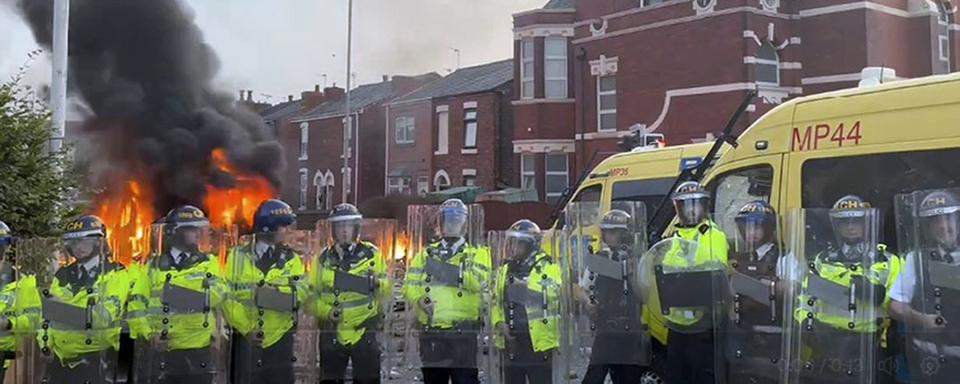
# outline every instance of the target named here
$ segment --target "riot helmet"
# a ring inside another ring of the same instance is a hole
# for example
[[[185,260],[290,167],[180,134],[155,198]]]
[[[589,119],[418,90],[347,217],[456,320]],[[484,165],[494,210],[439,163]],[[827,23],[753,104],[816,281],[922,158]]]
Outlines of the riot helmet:
[[[164,235],[170,238],[168,245],[186,250],[197,252],[199,249],[201,237],[200,229],[209,227],[209,221],[202,210],[194,206],[189,205],[185,205],[169,211],[164,221]]]
[[[450,241],[466,236],[468,215],[468,210],[466,205],[459,199],[448,199],[441,204],[439,209],[438,222],[441,237]]]
[[[359,240],[361,230],[362,216],[360,212],[354,205],[347,203],[343,203],[335,206],[327,219],[330,224],[331,230],[331,235],[337,245],[345,246],[355,243]]]
[[[288,204],[278,199],[268,199],[261,203],[254,216],[254,232],[258,239],[271,244],[282,244],[286,243],[286,237],[289,231],[296,223],[296,215]]]
[[[540,250],[541,239],[542,233],[540,228],[537,224],[530,220],[523,219],[518,221],[511,225],[506,234],[506,239],[507,253],[512,261],[521,261],[535,254]]]
[[[695,181],[687,181],[680,184],[676,189],[672,197],[674,205],[679,221],[680,226],[685,227],[692,227],[698,225],[707,219],[707,215],[709,207],[710,197],[701,184]]]
[[[634,238],[631,232],[631,224],[633,220],[632,216],[628,213],[622,210],[614,209],[609,211],[602,217],[599,225],[601,232],[601,238],[604,243],[612,248],[616,247],[632,245]]]
[[[928,194],[921,202],[917,210],[917,215],[920,221],[923,234],[928,245],[942,247],[949,251],[955,250],[958,245],[958,229],[960,229],[960,202],[954,194],[944,191],[936,191]]]
[[[762,200],[757,200],[745,204],[739,211],[734,219],[737,227],[738,235],[736,246],[738,252],[754,252],[760,247],[767,244],[776,243],[777,239],[776,234],[776,223],[777,219],[776,212],[770,204]]]
[[[105,256],[105,248],[106,228],[101,219],[93,215],[84,215],[67,223],[62,237],[67,251],[71,256],[81,262],[88,260],[95,257]]]
[[[844,257],[851,261],[857,260],[867,252],[872,251],[867,248],[867,231],[870,226],[868,214],[872,207],[870,203],[855,195],[847,195],[836,201],[829,213],[831,223],[837,243]]]

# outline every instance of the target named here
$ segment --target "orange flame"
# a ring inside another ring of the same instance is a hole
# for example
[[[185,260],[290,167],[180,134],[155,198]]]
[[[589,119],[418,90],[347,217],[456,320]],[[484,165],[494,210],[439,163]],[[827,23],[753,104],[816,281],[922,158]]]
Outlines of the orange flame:
[[[236,184],[233,188],[223,189],[208,185],[206,197],[203,205],[210,216],[211,224],[216,228],[226,228],[237,226],[248,229],[252,228],[254,214],[260,203],[275,196],[276,192],[270,183],[264,178],[260,176],[241,174],[228,160],[224,151],[219,148],[212,151],[211,158],[214,166],[221,171],[230,175],[236,179]]]
[[[113,253],[114,260],[127,266],[132,260],[145,258],[150,253],[150,226],[157,217],[153,209],[151,189],[143,181],[129,180],[120,188],[105,195],[100,196],[96,205],[96,215],[102,219],[107,229],[107,238]]]

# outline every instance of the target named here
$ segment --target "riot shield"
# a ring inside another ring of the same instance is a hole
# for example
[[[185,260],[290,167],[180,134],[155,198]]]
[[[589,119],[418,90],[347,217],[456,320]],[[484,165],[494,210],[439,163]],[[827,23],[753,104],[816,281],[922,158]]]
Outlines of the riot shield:
[[[784,364],[781,357],[782,349],[781,342],[784,319],[784,286],[787,282],[781,280],[788,257],[782,253],[777,216],[772,211],[762,212],[741,211],[734,223],[735,227],[724,230],[733,246],[729,255],[729,283],[733,298],[726,303],[724,327],[720,333],[724,346],[724,353],[718,356],[724,359],[726,382],[767,383],[779,382]],[[749,205],[744,209],[763,209],[763,205]]]
[[[571,338],[570,368],[574,377],[582,377],[584,382],[603,382],[607,376],[620,376],[624,374],[639,377],[651,361],[651,341],[649,332],[642,319],[644,297],[639,285],[641,259],[645,251],[646,216],[645,207],[641,202],[617,202],[613,208],[624,212],[627,216],[612,216],[624,221],[608,222],[607,213],[598,212],[591,203],[577,203],[567,207],[567,216],[576,219],[566,220],[567,224],[579,223],[581,225],[568,225],[563,236],[568,243],[560,247],[568,252],[559,259],[569,263],[569,278],[566,289],[571,295],[570,306],[574,315],[570,320]]]
[[[567,364],[561,351],[561,334],[567,327],[567,318],[563,316],[567,300],[561,296],[568,291],[562,288],[562,271],[555,258],[540,250],[538,239],[528,239],[525,235],[502,231],[493,231],[488,234],[488,240],[495,266],[489,306],[495,347],[490,360],[489,377],[496,383],[555,383],[565,381],[567,374]]]
[[[223,316],[223,306],[230,291],[217,252],[235,247],[238,241],[232,238],[234,231],[217,230],[204,226],[176,226],[168,224],[157,224],[158,239],[154,243],[158,246],[140,270],[128,309],[128,321],[135,346],[134,374],[136,383],[176,383],[181,382],[226,383],[229,378],[230,342],[230,329]]]
[[[903,326],[904,346],[911,383],[933,384],[954,381],[960,374],[960,280],[960,251],[958,247],[958,225],[960,221],[960,206],[957,202],[960,189],[919,191],[897,196],[896,203],[899,244],[905,258],[901,274],[891,293],[892,306],[899,307],[901,313],[898,318]]]
[[[397,373],[405,379],[418,380],[424,375],[442,374],[447,369],[479,370],[487,366],[490,350],[489,324],[488,297],[492,274],[491,256],[483,235],[483,208],[478,205],[469,205],[465,226],[462,237],[442,238],[440,220],[442,216],[438,206],[408,206],[408,232],[412,235],[411,246],[415,253],[408,264],[401,292],[405,303],[404,347],[406,372]]]
[[[18,245],[17,267],[37,280],[37,289],[32,293],[19,292],[17,296],[37,303],[33,332],[21,342],[26,369],[22,377],[26,382],[49,383],[71,382],[90,383],[113,383],[116,375],[123,309],[129,293],[130,277],[123,267],[111,261],[108,246],[102,237],[77,237],[66,239],[29,239]]]
[[[678,237],[667,238],[653,245],[644,256],[643,268],[645,276],[641,288],[645,289],[648,308],[662,316],[669,333],[669,341],[666,347],[665,381],[670,382],[708,382],[721,380],[723,367],[720,359],[722,339],[717,333],[722,330],[723,312],[729,299],[726,275],[726,240],[723,234],[714,228],[707,228],[705,224],[695,228],[690,228],[701,235],[693,237],[693,241]]]
[[[807,382],[828,383],[874,383],[877,379],[878,350],[885,310],[885,285],[889,278],[889,256],[878,250],[878,211],[872,207],[840,210],[820,209],[800,209],[791,211],[787,230],[789,234],[789,253],[798,259],[797,268],[804,268],[798,284],[787,297],[793,303],[791,317],[784,325],[783,356],[789,363],[789,370],[784,375],[785,381],[793,383]]]
[[[369,380],[378,381],[401,361],[393,335],[385,331],[387,325],[396,320],[392,310],[394,286],[389,273],[389,257],[371,239],[381,244],[387,234],[380,231],[367,236],[361,227],[383,228],[364,219],[360,227],[359,241],[346,244],[337,244],[332,235],[333,228],[330,223],[323,221],[317,223],[316,235],[321,245],[311,265],[308,280],[310,292],[307,304],[318,336],[319,360],[319,379],[323,382],[349,382]]]
[[[226,274],[229,290],[223,313],[233,332],[232,345],[232,384],[316,382],[317,334],[316,322],[308,316],[305,303],[309,293],[305,262],[312,260],[313,246],[313,231],[279,231],[275,232],[263,232],[241,237],[239,244],[229,255]]]

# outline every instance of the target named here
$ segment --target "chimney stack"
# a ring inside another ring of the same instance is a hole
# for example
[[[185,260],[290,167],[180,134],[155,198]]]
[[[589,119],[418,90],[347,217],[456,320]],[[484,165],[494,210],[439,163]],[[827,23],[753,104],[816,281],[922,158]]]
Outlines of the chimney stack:
[[[245,100],[245,92],[244,90],[240,90],[239,93],[239,101],[241,101],[241,102]]]
[[[320,86],[319,84],[315,84],[314,91],[315,92],[320,92]]]
[[[390,76],[385,74],[383,75],[382,76],[382,82],[389,82],[390,80]]]
[[[253,100],[252,96],[253,92],[252,90],[247,90],[247,101],[248,101],[252,102]]]
[[[345,89],[334,86],[332,87],[328,87],[324,89],[324,93],[326,96],[327,100],[337,100],[345,95]]]
[[[292,102],[294,97],[292,96],[294,95],[288,95],[288,102]]]

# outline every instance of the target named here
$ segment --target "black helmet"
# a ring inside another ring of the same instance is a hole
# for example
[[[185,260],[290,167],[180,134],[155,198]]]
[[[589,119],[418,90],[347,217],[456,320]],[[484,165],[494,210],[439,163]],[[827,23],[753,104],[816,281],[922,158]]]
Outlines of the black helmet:
[[[296,215],[288,204],[278,199],[268,199],[261,203],[256,212],[254,218],[254,231],[259,233],[270,232],[276,232],[279,228],[294,225],[296,222]]]
[[[338,244],[347,244],[355,242],[359,239],[363,217],[359,210],[354,205],[347,203],[343,203],[335,206],[326,220],[331,224],[331,235]],[[338,239],[337,229],[345,225],[351,227],[353,231],[348,235],[342,236]]]
[[[185,205],[169,211],[164,221],[165,228],[170,234],[181,228],[201,228],[209,226],[209,221],[202,210],[194,206],[189,205]]]
[[[697,225],[707,218],[707,211],[709,206],[710,196],[699,182],[693,181],[687,181],[680,184],[673,193],[672,198],[681,227],[682,226],[688,227]]]
[[[747,203],[742,207],[734,218],[740,238],[736,245],[740,252],[754,251],[757,246],[772,242],[775,237],[777,216],[773,207],[765,201],[761,200],[757,200]],[[757,232],[748,231],[748,228],[754,228],[758,227],[763,229],[763,237],[757,244],[757,239],[753,239],[751,235]]]
[[[468,210],[466,205],[459,199],[447,199],[440,205],[438,221],[441,237],[450,238],[462,237],[466,235],[467,227]]]
[[[95,237],[106,238],[106,229],[105,225],[99,217],[92,215],[84,215],[67,223],[64,230],[63,237],[64,240],[69,240],[90,237]]]
[[[518,221],[511,225],[506,234],[507,244],[510,248],[508,250],[512,257],[526,256],[539,250],[542,234],[540,227],[537,224],[530,220],[523,219]],[[513,254],[512,244],[520,244],[524,246],[521,253]]]

